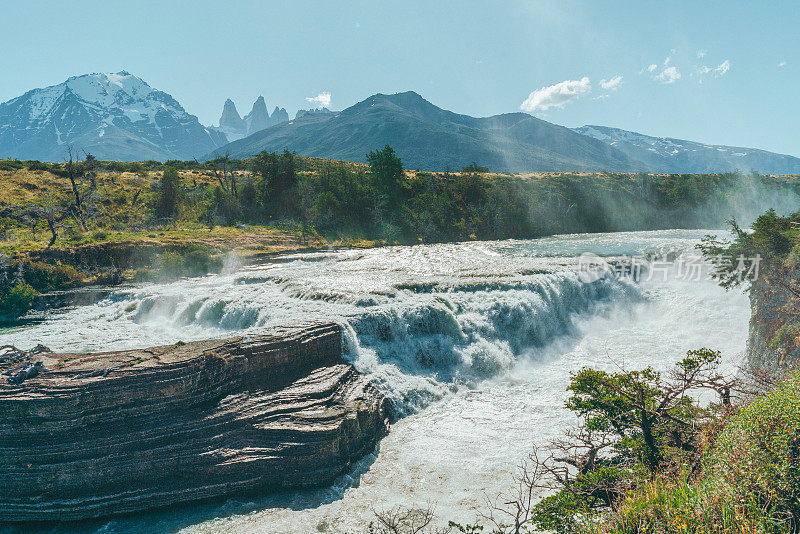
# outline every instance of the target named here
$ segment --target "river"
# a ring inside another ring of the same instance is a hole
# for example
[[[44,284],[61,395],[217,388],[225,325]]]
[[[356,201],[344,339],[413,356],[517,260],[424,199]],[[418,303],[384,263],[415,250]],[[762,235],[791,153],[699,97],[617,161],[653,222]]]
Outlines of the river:
[[[0,331],[0,343],[28,347],[40,342],[56,351],[118,349],[225,336],[312,320],[337,321],[344,326],[347,356],[361,372],[369,373],[390,399],[397,420],[377,450],[329,488],[187,506],[129,517],[48,528],[42,532],[126,532],[247,533],[364,532],[375,511],[397,506],[435,506],[438,519],[469,522],[486,500],[512,488],[516,468],[531,450],[559,436],[574,420],[563,407],[570,373],[586,365],[606,369],[653,367],[664,370],[691,348],[708,347],[722,351],[727,368],[733,371],[743,358],[750,312],[747,297],[740,290],[725,292],[703,274],[699,280],[676,264],[653,264],[638,282],[613,276],[589,276],[581,270],[583,252],[616,258],[691,249],[708,230],[672,230],[557,236],[533,240],[409,246],[290,255],[268,264],[194,279],[122,289],[96,304],[53,313],[43,323]]]

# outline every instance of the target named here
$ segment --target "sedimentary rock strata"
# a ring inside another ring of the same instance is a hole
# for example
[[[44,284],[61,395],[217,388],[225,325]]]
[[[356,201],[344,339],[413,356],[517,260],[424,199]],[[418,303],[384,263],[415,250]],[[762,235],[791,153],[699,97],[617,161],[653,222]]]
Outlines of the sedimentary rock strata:
[[[137,350],[90,354],[40,354],[45,370],[20,384],[1,383],[0,395],[0,521],[69,520],[123,513],[248,491],[265,491],[327,484],[348,468],[352,461],[370,451],[387,429],[384,400],[368,381],[342,360],[340,330],[334,323],[281,330],[268,335],[196,342]]]

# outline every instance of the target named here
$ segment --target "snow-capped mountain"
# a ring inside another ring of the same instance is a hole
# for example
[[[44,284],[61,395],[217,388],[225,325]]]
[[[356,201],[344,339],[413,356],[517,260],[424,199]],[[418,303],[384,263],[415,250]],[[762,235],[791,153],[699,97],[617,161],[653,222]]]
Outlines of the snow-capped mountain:
[[[201,125],[196,117],[188,113],[171,95],[153,88],[140,78],[125,71],[115,73],[96,73],[72,77],[60,84],[31,91],[0,105],[0,157],[49,161],[63,161],[67,153],[67,146],[71,146],[76,154],[91,153],[99,159],[124,161],[180,159],[184,160],[199,157],[228,142],[224,135]]]
[[[602,126],[589,125],[572,129],[579,133],[602,141],[620,150],[633,159],[643,162],[649,170],[666,173],[711,173],[737,170],[745,172],[754,171],[765,174],[791,174],[800,173],[800,158],[757,149],[707,144],[671,138],[655,137],[620,129]]]

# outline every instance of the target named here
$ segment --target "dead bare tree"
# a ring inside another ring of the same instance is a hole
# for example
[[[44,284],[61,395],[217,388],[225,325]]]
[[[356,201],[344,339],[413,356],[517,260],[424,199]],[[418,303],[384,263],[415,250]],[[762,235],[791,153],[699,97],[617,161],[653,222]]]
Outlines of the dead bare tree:
[[[71,145],[68,149],[68,159],[65,165],[67,177],[70,181],[72,202],[59,203],[52,194],[46,194],[40,203],[9,206],[0,209],[0,217],[7,218],[34,229],[38,223],[43,221],[51,235],[50,239],[46,248],[52,247],[56,242],[59,230],[63,227],[66,220],[72,218],[82,229],[86,231],[86,221],[91,216],[91,212],[87,206],[88,202],[92,197],[96,188],[95,167],[94,162],[89,163],[92,171],[80,176],[74,159]],[[84,184],[88,178],[89,185]]]
[[[406,508],[398,506],[386,511],[379,512],[373,510],[376,519],[369,526],[369,534],[445,534],[451,531],[450,527],[432,528],[431,524],[435,517],[435,509],[431,504],[424,508]]]
[[[232,193],[234,196],[238,195],[236,176],[233,166],[233,162],[230,157],[230,153],[226,152],[225,156],[220,156],[209,162],[209,166],[210,166],[221,187],[224,191]]]

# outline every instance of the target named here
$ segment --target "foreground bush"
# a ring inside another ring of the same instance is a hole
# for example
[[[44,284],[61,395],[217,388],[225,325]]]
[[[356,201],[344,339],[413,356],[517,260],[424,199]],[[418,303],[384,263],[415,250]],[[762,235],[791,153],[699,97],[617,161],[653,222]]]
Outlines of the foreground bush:
[[[704,456],[702,473],[693,482],[686,478],[658,477],[629,495],[616,510],[607,514],[602,521],[586,526],[585,531],[611,534],[684,532],[701,533],[762,533],[797,532],[800,527],[800,408],[800,376],[796,375],[774,391],[758,398],[727,421],[715,444]]]

